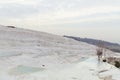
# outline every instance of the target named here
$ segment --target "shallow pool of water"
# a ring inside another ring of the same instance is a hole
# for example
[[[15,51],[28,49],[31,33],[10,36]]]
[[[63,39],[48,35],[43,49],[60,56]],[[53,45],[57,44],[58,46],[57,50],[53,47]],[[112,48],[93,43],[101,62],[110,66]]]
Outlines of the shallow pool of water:
[[[10,74],[16,75],[27,74],[33,73],[45,70],[44,68],[35,67],[25,66],[21,65],[16,67],[12,69],[11,68]]]

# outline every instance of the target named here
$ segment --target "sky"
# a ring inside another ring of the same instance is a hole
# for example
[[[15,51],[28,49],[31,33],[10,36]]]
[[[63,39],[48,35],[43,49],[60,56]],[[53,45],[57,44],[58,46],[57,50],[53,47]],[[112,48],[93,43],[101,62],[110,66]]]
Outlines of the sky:
[[[107,41],[120,43],[120,36],[119,38],[120,31],[120,0],[0,0],[0,24],[3,25],[12,25],[17,27],[35,30],[39,31],[46,32],[59,35],[67,35],[72,36],[83,37],[105,40]]]

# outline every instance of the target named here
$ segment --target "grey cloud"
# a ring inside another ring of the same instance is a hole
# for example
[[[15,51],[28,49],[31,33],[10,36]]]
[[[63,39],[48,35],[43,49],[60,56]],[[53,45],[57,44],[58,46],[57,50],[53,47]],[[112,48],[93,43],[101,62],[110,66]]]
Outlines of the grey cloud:
[[[5,17],[19,17],[17,18],[22,17],[23,17],[36,13],[40,12],[39,11],[38,9],[32,6],[25,5],[19,4],[8,4],[6,5],[2,5],[0,9],[0,16]]]
[[[102,1],[94,0],[35,0],[36,4],[35,6],[33,5],[27,5],[16,3],[1,4],[0,7],[0,16],[7,17],[26,17],[30,15],[39,14],[43,14],[56,13],[60,10],[66,11],[64,12],[71,11],[71,12],[75,10],[81,11],[79,10],[90,7],[103,6],[103,5],[108,6],[108,5],[113,6],[118,6],[120,5],[120,1],[118,0],[103,0],[105,1],[101,0]]]

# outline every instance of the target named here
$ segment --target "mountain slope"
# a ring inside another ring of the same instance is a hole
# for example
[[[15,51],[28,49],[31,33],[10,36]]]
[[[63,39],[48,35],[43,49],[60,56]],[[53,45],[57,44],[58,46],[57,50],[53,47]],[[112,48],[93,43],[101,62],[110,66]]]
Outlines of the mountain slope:
[[[95,50],[95,47],[91,45],[81,42],[76,41],[71,39],[69,39],[59,36],[46,33],[42,32],[39,32],[28,30],[16,28],[11,28],[4,26],[0,26],[0,46],[1,44],[0,48],[2,52],[3,50],[4,54],[4,55],[1,54],[0,56],[9,55],[7,56],[13,55],[12,52],[18,52],[16,53],[21,54],[22,54],[22,52],[30,54],[35,53],[39,54],[40,55],[46,55],[61,54],[61,55],[65,53],[66,54],[71,54],[72,56],[72,53],[76,55],[77,54],[86,54],[80,51],[85,50],[86,50],[86,53],[90,53],[94,54]],[[7,54],[6,51],[8,51],[12,53]],[[86,47],[87,46],[89,47]]]
[[[17,28],[12,26],[0,26],[0,80],[77,80],[75,79],[82,80],[100,80],[98,76],[92,74],[90,70],[92,65],[88,65],[92,63],[91,62],[89,63],[89,59],[90,57],[94,59],[94,58],[96,51],[96,47],[92,45],[89,45],[89,44],[77,41],[63,37],[51,34],[29,30]],[[87,59],[88,59],[88,61],[83,61]]]

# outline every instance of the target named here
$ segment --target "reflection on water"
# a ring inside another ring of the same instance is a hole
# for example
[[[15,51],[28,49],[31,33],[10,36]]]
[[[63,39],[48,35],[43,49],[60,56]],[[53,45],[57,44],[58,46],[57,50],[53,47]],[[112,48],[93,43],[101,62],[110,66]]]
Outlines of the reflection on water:
[[[9,74],[13,75],[17,75],[28,74],[41,71],[46,70],[43,68],[34,67],[19,65],[21,66],[14,67],[16,68],[11,69]]]

